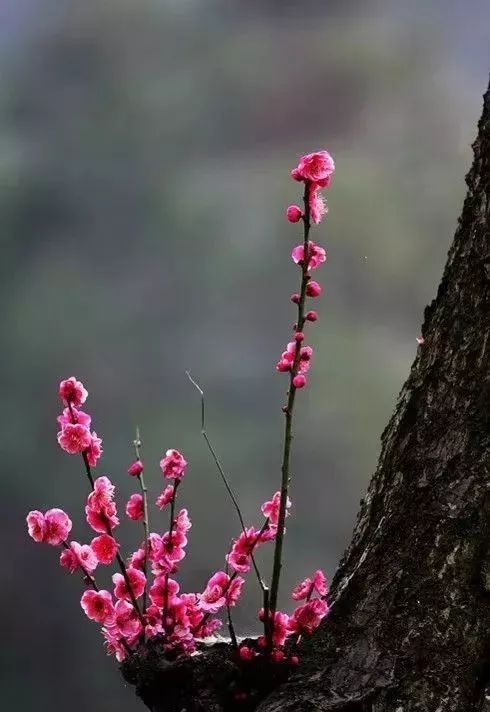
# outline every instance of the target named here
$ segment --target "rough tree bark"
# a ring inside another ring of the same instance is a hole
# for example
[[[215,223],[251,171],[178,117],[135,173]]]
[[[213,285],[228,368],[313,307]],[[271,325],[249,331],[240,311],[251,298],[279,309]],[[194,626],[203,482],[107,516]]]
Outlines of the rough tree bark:
[[[383,437],[381,457],[360,510],[353,538],[334,579],[331,594],[332,612],[318,631],[305,644],[299,672],[260,703],[259,712],[489,712],[486,689],[490,682],[490,440],[488,415],[490,383],[488,378],[490,315],[490,92],[488,88],[474,148],[474,163],[467,177],[468,193],[436,299],[426,309],[422,334],[425,338]],[[149,654],[145,666],[126,673],[153,712],[202,710],[218,712],[224,708],[215,689],[226,683],[228,656],[219,648],[183,664],[180,691],[170,699],[161,666]]]

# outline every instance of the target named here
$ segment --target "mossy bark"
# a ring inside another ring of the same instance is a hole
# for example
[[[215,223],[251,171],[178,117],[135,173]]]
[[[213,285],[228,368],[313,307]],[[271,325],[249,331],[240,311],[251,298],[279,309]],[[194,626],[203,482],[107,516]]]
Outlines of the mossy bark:
[[[424,340],[383,437],[380,460],[361,508],[351,543],[336,574],[331,590],[332,614],[305,644],[298,673],[255,707],[262,712],[488,712],[486,690],[490,683],[490,398],[489,365],[490,343],[490,91],[489,87],[474,149],[474,163],[467,177],[468,193],[437,297],[425,311]],[[210,651],[208,667],[204,660],[194,662],[196,673],[181,681],[179,698],[171,697],[164,676],[147,672],[134,679],[152,712],[205,710],[219,712],[224,708],[221,686],[227,685],[228,656],[217,662]]]

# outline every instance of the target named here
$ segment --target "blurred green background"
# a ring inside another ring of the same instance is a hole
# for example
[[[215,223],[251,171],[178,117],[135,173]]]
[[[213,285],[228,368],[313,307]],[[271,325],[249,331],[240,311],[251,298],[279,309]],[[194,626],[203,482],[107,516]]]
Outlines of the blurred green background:
[[[2,568],[2,708],[29,712],[135,710],[143,707],[122,684],[114,659],[106,658],[97,626],[84,619],[79,605],[80,581],[58,568],[58,551],[31,543],[24,528],[27,510],[62,505],[74,518],[74,538],[84,542],[89,536],[82,516],[86,485],[79,462],[56,447],[57,384],[62,377],[77,375],[91,391],[87,405],[106,450],[98,470],[118,483],[121,509],[134,484],[126,474],[136,422],[142,429],[149,484],[155,498],[163,483],[156,464],[167,447],[181,448],[190,464],[181,493],[195,523],[180,578],[186,590],[200,590],[222,559],[238,525],[201,438],[199,400],[184,374],[188,367],[206,390],[209,431],[251,523],[260,523],[259,506],[278,486],[286,377],[274,373],[275,360],[287,341],[294,312],[288,300],[298,275],[288,256],[301,231],[282,217],[287,203],[298,200],[298,186],[288,176],[300,153],[327,147],[336,158],[337,172],[328,196],[330,213],[313,238],[329,249],[329,263],[320,270],[324,291],[310,341],[317,350],[309,388],[300,394],[294,451],[293,516],[289,519],[282,603],[286,608],[290,586],[320,565],[331,575],[351,533],[360,498],[375,467],[381,433],[416,352],[423,309],[435,293],[465,192],[464,178],[487,80],[490,12],[487,2],[320,0],[3,0],[0,9],[0,129],[2,504],[3,540],[8,557]],[[259,596],[251,576],[246,599],[235,617],[240,632],[254,631]],[[140,537],[140,525],[125,521],[119,529],[127,553]],[[167,522],[153,510],[153,530],[163,531]]]

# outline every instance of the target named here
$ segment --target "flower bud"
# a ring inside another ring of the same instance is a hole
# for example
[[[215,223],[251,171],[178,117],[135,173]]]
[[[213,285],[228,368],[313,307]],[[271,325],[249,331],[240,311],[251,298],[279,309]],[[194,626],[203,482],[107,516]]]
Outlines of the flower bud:
[[[139,459],[132,463],[132,464],[128,469],[128,474],[132,476],[139,476],[143,471],[143,463]]]
[[[307,311],[306,317],[305,317],[307,321],[314,322],[318,319],[318,315],[316,311],[309,311],[308,313]]]
[[[289,222],[293,223],[297,223],[303,216],[303,211],[296,205],[289,205],[286,211],[286,215]]]
[[[292,302],[295,304],[299,304],[300,299],[300,295],[297,293],[293,293],[290,298],[291,302]]]
[[[299,389],[303,388],[306,384],[306,377],[302,374],[297,374],[293,379],[293,384],[295,388]]]
[[[307,296],[312,297],[317,297],[321,294],[322,290],[321,286],[316,281],[312,280],[307,283],[306,292]]]

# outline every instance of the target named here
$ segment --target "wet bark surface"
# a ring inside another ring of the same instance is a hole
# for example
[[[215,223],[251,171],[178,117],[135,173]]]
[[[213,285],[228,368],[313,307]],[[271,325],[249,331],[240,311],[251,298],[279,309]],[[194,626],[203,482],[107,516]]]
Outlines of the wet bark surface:
[[[424,340],[382,439],[381,457],[360,511],[351,544],[345,554],[331,587],[331,614],[314,636],[305,643],[299,672],[256,706],[262,712],[490,712],[486,691],[490,684],[490,381],[488,376],[490,347],[490,93],[488,89],[474,147],[474,163],[466,179],[469,190],[436,299],[426,308],[423,329]],[[145,689],[147,706],[154,712],[223,711],[221,689],[228,662],[212,660],[213,650],[201,662],[189,663],[206,672],[181,679],[185,689],[178,700],[171,700],[161,677],[146,673],[138,678],[140,690]]]

